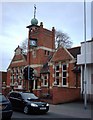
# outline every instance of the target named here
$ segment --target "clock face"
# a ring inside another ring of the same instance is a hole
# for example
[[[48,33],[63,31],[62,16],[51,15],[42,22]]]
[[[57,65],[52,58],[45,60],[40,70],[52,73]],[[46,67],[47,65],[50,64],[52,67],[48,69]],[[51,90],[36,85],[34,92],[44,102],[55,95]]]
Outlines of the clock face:
[[[32,40],[31,38],[30,43],[31,48],[32,47],[36,47],[37,45],[37,41],[36,40]]]

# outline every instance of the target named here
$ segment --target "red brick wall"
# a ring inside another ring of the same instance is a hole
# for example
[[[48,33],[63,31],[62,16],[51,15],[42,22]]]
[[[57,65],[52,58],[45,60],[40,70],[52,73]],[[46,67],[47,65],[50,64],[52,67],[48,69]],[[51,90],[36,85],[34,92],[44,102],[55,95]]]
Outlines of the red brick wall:
[[[11,81],[10,78],[11,74],[10,71],[7,71],[7,86],[10,86]]]
[[[76,74],[78,74],[78,87],[80,87],[80,73],[76,73],[73,71],[74,65],[75,67],[74,63],[70,63],[69,66],[68,70],[69,68],[69,74],[68,78],[69,82],[69,87],[75,87],[76,85]]]
[[[49,67],[50,71],[50,85],[51,87],[54,81],[53,74],[54,74],[54,70],[52,65]]]
[[[59,88],[55,86],[53,88],[53,104],[64,103],[64,102],[68,102],[76,100],[80,98],[80,89],[78,88]]]

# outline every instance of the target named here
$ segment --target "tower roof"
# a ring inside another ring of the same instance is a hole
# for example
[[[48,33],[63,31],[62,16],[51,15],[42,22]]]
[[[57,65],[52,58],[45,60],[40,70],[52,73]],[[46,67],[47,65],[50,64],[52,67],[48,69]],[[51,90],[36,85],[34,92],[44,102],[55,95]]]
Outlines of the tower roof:
[[[38,24],[38,20],[35,18],[34,17],[31,21],[31,25],[37,25]]]

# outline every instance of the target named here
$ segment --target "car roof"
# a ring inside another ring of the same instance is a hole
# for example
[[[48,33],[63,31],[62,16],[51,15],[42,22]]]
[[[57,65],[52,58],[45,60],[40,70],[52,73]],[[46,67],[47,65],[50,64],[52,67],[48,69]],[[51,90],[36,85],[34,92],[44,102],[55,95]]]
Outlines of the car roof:
[[[24,92],[16,91],[12,91],[11,93],[10,91],[10,95],[12,93],[17,93],[21,94],[26,93],[34,94],[35,93],[28,92]]]

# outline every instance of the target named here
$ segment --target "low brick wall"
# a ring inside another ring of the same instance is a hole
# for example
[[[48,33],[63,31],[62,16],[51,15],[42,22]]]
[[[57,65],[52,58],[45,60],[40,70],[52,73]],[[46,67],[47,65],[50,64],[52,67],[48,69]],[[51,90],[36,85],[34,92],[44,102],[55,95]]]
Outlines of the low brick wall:
[[[57,104],[62,103],[74,101],[78,99],[80,99],[80,88],[62,88],[54,86],[53,89],[53,104]]]
[[[42,96],[41,95],[41,89],[35,89],[37,90],[33,90],[33,93],[38,97]]]
[[[80,88],[67,88],[63,87],[65,88],[54,86],[52,90],[50,90],[50,96],[46,97],[48,96],[44,97],[45,93],[43,90],[35,90],[32,92],[36,95],[41,98],[41,100],[52,104],[56,104],[70,102],[77,100],[81,99],[80,98]],[[46,94],[47,96],[47,91]]]

